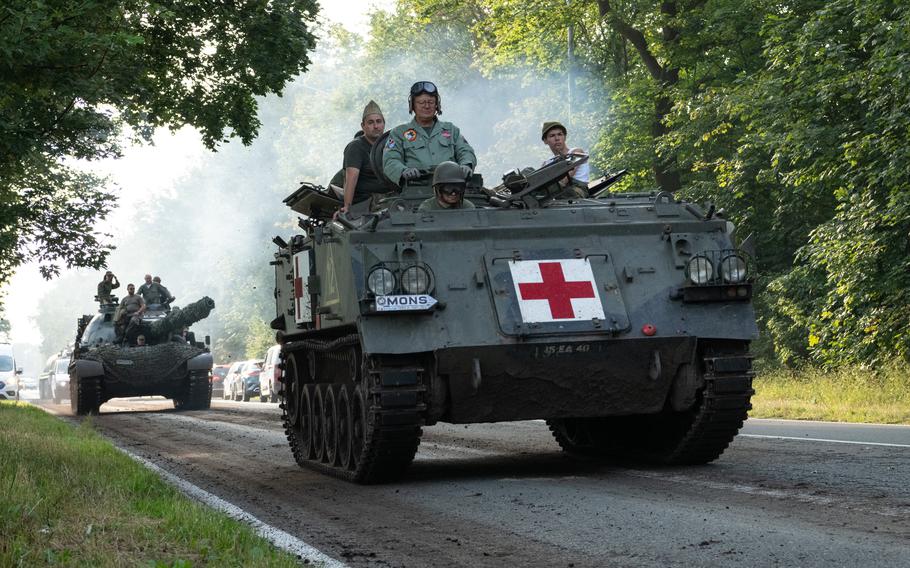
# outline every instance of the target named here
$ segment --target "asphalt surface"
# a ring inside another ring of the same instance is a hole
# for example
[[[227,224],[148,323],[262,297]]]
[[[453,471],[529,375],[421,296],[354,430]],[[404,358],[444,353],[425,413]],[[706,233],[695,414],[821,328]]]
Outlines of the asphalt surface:
[[[277,404],[214,401],[211,411],[175,412],[169,400],[117,399],[103,406],[101,416],[92,418],[97,429],[121,445],[351,566],[910,566],[910,427],[751,419],[721,458],[708,466],[663,468],[627,467],[570,459],[560,452],[543,421],[461,426],[441,424],[426,428],[418,455],[405,480],[392,485],[356,486],[300,468],[294,463],[279,422]],[[68,406],[46,406],[66,416]]]

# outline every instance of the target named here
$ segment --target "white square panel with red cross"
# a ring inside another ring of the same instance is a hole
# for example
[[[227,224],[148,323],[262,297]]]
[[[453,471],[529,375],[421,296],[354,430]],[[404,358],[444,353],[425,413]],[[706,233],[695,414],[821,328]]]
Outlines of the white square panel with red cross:
[[[589,259],[553,259],[546,260],[510,261],[509,265],[523,323],[529,323],[591,320],[594,318],[605,319],[604,310]]]

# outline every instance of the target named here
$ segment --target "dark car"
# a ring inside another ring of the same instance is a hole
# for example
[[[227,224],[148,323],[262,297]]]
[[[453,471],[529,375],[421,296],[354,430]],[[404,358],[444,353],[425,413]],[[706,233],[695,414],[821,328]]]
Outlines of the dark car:
[[[258,397],[260,394],[260,375],[263,365],[263,360],[250,360],[245,362],[241,368],[240,374],[240,378],[238,382],[238,387],[242,387],[242,401],[248,401],[253,397]]]
[[[223,396],[224,392],[224,380],[231,365],[217,365],[213,367],[211,376],[212,390],[212,396]]]

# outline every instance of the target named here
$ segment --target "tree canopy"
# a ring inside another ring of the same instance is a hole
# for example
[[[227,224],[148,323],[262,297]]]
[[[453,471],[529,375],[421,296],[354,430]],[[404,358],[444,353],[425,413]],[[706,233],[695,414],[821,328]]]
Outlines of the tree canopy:
[[[231,137],[248,144],[258,132],[257,97],[281,92],[289,80],[305,70],[316,39],[311,31],[317,9],[315,0],[245,0],[236,2],[118,1],[87,0],[82,2],[9,0],[0,11],[0,285],[7,281],[15,267],[26,261],[38,261],[45,277],[58,273],[61,266],[102,267],[112,246],[93,227],[111,211],[115,197],[102,181],[79,167],[78,161],[119,156],[121,135],[126,126],[132,140],[149,140],[155,127],[192,125],[200,131],[205,145],[212,149]]]

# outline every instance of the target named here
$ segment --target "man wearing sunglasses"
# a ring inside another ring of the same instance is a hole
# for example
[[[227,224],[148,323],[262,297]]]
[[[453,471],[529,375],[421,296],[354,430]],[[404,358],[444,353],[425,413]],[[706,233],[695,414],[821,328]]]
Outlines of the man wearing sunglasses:
[[[454,162],[447,161],[438,165],[434,172],[433,179],[434,197],[429,198],[420,204],[418,211],[427,211],[453,209],[471,209],[475,208],[473,203],[464,199],[466,188],[466,181],[460,165]]]
[[[442,113],[440,96],[437,87],[430,81],[419,81],[412,85],[409,97],[409,113],[414,113],[414,118],[408,123],[400,125],[391,130],[383,150],[383,169],[386,176],[391,180],[399,184],[416,181],[421,174],[420,170],[428,170],[446,161],[457,163],[465,180],[471,175],[477,162],[474,151],[462,136],[458,127],[449,122],[439,120],[438,115]]]

